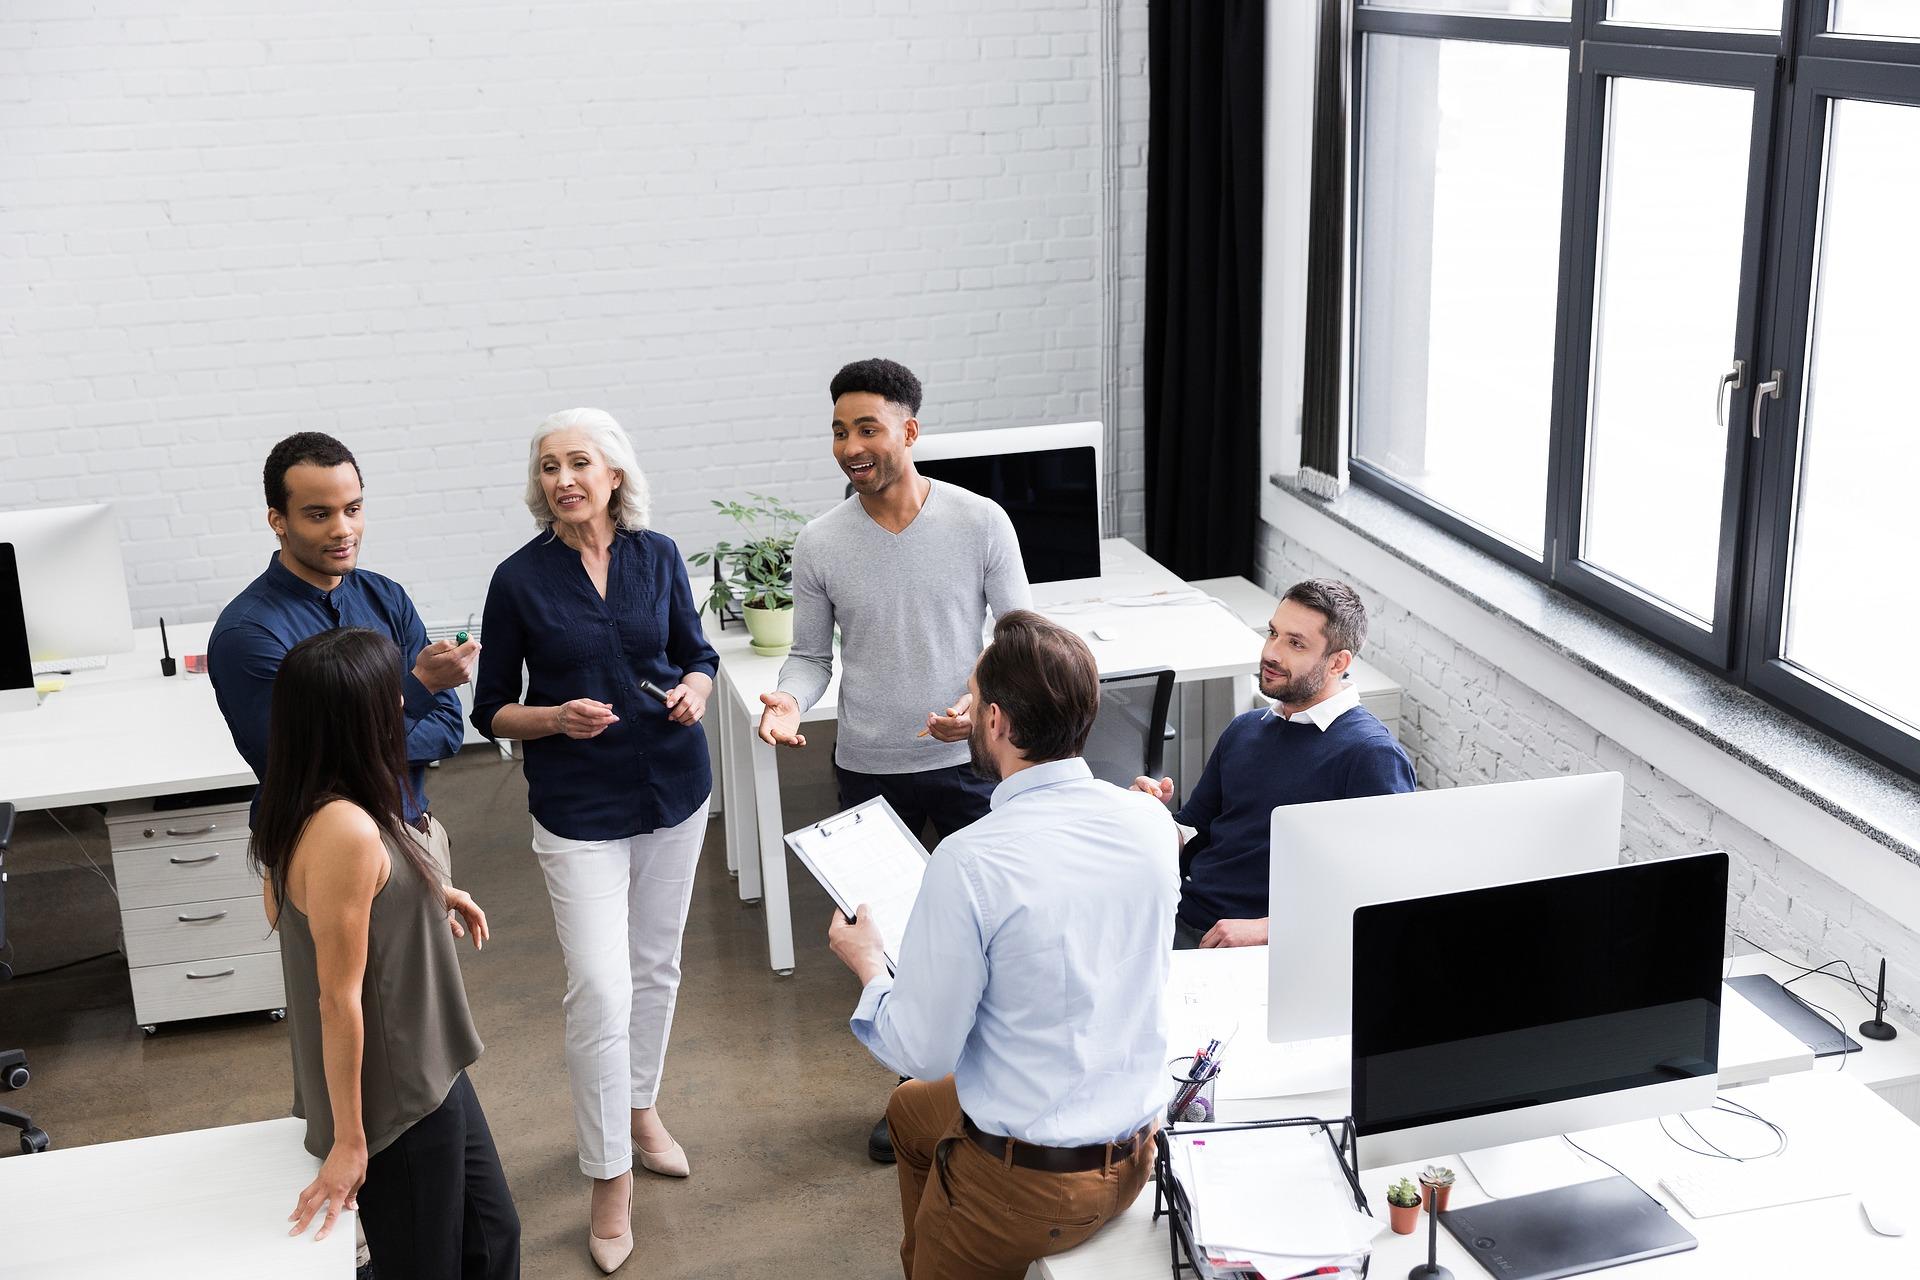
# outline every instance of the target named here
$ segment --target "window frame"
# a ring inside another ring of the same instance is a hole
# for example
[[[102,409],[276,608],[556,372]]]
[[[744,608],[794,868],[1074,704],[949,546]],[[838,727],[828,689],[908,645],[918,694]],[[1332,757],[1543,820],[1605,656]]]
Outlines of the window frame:
[[[1798,481],[1801,416],[1829,103],[1858,97],[1920,108],[1920,41],[1829,33],[1830,0],[1783,0],[1779,32],[1668,28],[1608,19],[1607,0],[1575,0],[1566,19],[1399,10],[1351,0],[1350,94],[1345,424],[1352,481],[1476,548],[1584,603],[1912,778],[1920,778],[1920,730],[1904,725],[1783,658],[1785,592]],[[1543,555],[1537,556],[1456,513],[1358,456],[1355,410],[1358,389],[1367,42],[1375,34],[1564,48],[1568,55],[1568,86]],[[1608,82],[1614,76],[1744,87],[1755,94],[1734,353],[1749,363],[1742,386],[1730,397],[1713,627],[1709,631],[1632,584],[1579,559],[1597,279]],[[1760,440],[1749,438],[1754,390],[1778,368],[1784,394],[1764,407]]]

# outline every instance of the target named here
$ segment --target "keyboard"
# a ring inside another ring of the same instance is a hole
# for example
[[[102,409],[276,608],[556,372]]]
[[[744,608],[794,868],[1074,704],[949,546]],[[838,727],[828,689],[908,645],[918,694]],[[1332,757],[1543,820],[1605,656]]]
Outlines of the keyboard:
[[[32,662],[32,673],[37,676],[54,675],[105,669],[108,664],[108,655],[94,655],[81,657],[40,660]]]
[[[1661,1177],[1659,1184],[1679,1202],[1693,1218],[1699,1219],[1851,1194],[1852,1182],[1838,1172],[1790,1160],[1767,1159],[1742,1163],[1716,1161],[1710,1166],[1683,1173],[1669,1173]]]

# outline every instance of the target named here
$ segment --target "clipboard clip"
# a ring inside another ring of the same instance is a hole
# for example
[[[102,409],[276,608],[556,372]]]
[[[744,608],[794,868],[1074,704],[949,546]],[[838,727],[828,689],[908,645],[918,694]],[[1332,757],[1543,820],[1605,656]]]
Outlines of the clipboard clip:
[[[857,810],[848,815],[843,815],[842,820],[830,826],[830,820],[823,820],[815,825],[815,831],[823,837],[829,837],[848,827],[857,825],[864,820],[864,811]]]

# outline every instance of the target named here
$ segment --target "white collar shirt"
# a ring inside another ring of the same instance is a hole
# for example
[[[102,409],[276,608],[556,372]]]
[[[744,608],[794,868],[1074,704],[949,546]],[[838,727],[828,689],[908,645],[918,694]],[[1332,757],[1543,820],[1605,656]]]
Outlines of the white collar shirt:
[[[1312,723],[1324,732],[1342,715],[1360,706],[1360,696],[1358,688],[1343,677],[1342,686],[1333,695],[1295,715],[1290,717],[1284,713],[1279,703],[1275,703],[1269,710],[1268,715],[1272,718],[1288,722],[1304,719]]]
[[[1176,830],[1167,809],[1149,797],[1094,779],[1083,759],[1073,758],[1028,767],[998,784],[988,816],[946,838],[931,860],[905,930],[896,975],[868,982],[849,1025],[877,1059],[901,1075],[932,1080],[953,1073],[961,1107],[980,1129],[1042,1146],[1080,1146],[1119,1139],[1137,1130],[1165,1104],[1167,1028],[1163,1006],[1178,885]]]

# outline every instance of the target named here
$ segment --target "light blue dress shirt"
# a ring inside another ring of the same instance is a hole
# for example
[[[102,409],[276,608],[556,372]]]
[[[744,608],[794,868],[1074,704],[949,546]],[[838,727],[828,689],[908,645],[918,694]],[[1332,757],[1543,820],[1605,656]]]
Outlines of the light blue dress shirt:
[[[932,1081],[953,1073],[961,1106],[981,1130],[1042,1146],[1082,1146],[1126,1137],[1164,1107],[1168,1029],[1163,1008],[1178,887],[1176,830],[1167,809],[1150,797],[1092,778],[1083,759],[1075,758],[1031,766],[1002,781],[993,792],[991,814],[945,839],[929,864],[903,938],[896,975],[867,983],[850,1024],[872,1055],[900,1074]]]

